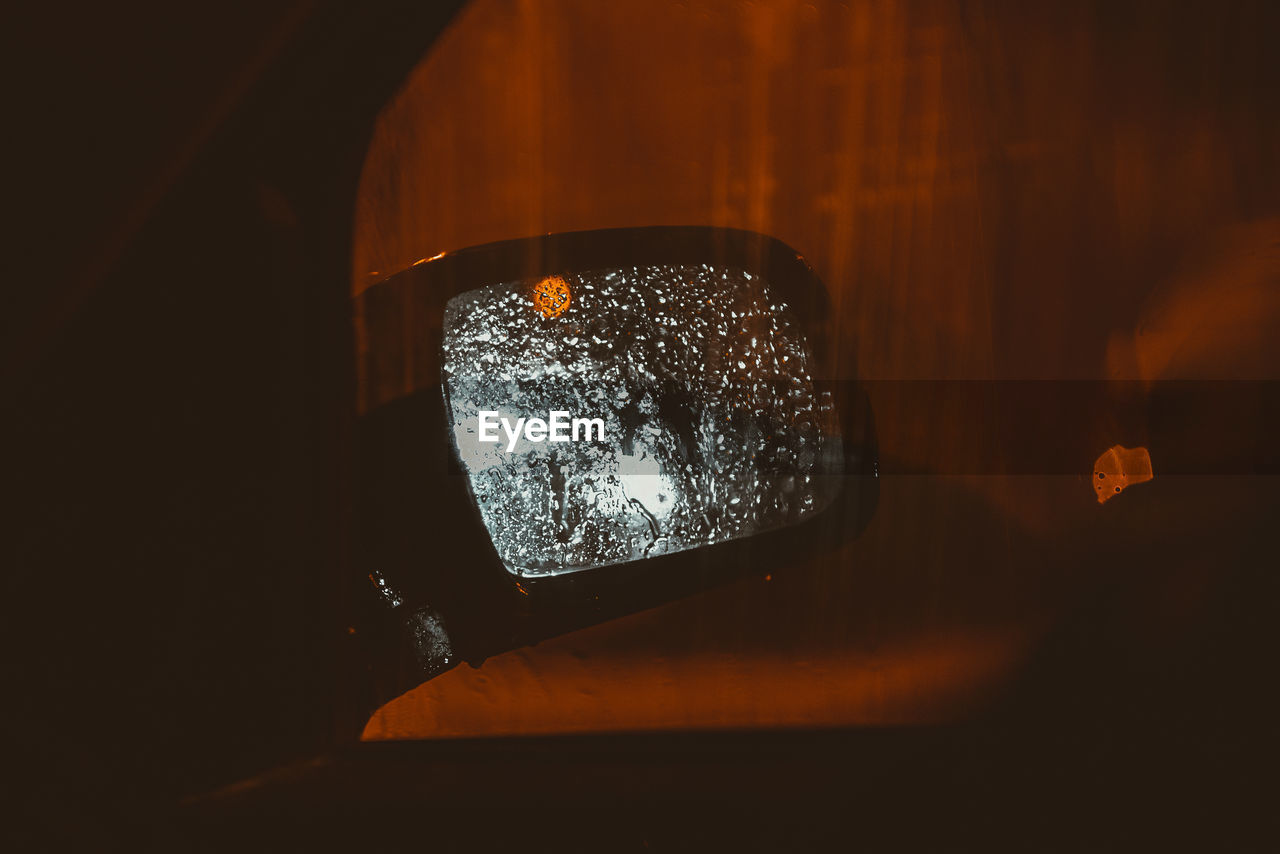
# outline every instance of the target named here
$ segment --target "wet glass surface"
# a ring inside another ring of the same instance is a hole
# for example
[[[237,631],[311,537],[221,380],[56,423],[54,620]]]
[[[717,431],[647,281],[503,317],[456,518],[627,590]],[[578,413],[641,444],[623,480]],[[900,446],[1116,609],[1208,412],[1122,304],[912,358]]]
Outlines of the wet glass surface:
[[[833,499],[843,461],[838,427],[830,396],[816,391],[810,372],[811,353],[791,311],[762,279],[744,271],[700,265],[605,270],[494,285],[463,294],[448,302],[444,323],[444,380],[455,443],[488,532],[507,570],[518,575],[553,575],[709,545],[793,524],[821,511]],[[518,425],[534,418],[566,424],[524,431]],[[599,421],[591,430],[574,420]]]

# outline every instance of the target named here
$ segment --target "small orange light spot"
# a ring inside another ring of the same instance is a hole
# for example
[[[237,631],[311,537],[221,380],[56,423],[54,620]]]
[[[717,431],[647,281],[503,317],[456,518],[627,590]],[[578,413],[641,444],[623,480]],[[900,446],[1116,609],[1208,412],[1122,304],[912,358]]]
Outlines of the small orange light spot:
[[[560,316],[569,307],[571,300],[569,283],[562,276],[551,276],[543,279],[533,286],[532,301],[534,306],[544,317],[553,318]]]
[[[419,259],[414,262],[411,266],[415,266],[442,258],[447,254],[443,251],[432,256]]]
[[[1151,480],[1154,476],[1148,450],[1143,447],[1129,449],[1119,445],[1115,445],[1102,454],[1094,464],[1093,484],[1099,503],[1103,503],[1119,494],[1127,486]]]

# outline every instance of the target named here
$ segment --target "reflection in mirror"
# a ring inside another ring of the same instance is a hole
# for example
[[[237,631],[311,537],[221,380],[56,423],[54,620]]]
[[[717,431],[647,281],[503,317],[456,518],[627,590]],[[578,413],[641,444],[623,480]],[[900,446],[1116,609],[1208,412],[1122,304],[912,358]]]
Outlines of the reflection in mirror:
[[[602,270],[487,286],[452,298],[445,309],[443,346],[444,390],[456,448],[487,531],[507,571],[520,576],[555,575],[711,545],[795,524],[824,510],[838,493],[843,463],[840,431],[830,394],[818,391],[811,376],[812,354],[791,310],[758,275],[703,264]]]

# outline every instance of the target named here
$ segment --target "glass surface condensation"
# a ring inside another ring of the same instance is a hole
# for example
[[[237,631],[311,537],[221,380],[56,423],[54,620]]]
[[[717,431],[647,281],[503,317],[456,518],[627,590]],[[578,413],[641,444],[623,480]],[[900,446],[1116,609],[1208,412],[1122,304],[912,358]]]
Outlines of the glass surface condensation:
[[[444,388],[457,451],[487,530],[506,569],[518,576],[551,575],[651,557],[726,541],[793,524],[821,511],[834,497],[843,463],[839,430],[830,394],[816,392],[811,373],[812,354],[794,316],[764,280],[745,271],[698,265],[612,269],[493,285],[458,295],[446,305],[443,345]],[[604,422],[604,441],[531,441],[521,433],[509,451],[508,433],[498,428],[499,441],[480,441],[480,412],[496,411],[511,424],[557,411]]]

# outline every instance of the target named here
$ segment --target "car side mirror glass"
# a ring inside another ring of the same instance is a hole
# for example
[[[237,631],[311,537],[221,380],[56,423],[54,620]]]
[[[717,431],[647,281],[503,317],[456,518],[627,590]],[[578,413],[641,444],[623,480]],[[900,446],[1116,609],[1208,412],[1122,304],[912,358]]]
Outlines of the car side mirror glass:
[[[830,392],[815,390],[809,343],[787,301],[759,274],[704,263],[607,268],[489,285],[454,297],[445,307],[443,326],[443,377],[453,440],[481,518],[506,570],[516,576],[554,575],[665,555],[745,537],[804,521],[828,507],[840,487],[843,462],[839,421]]]

